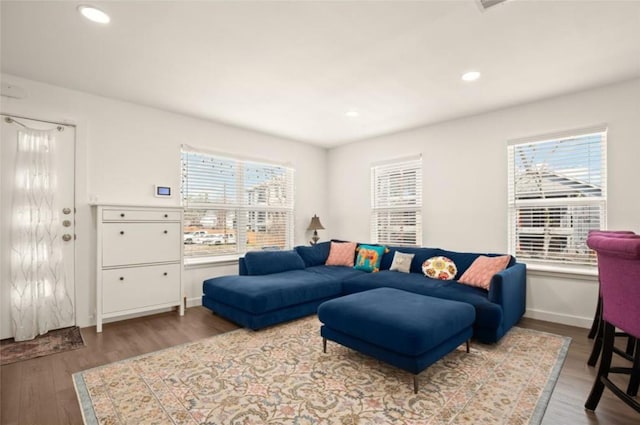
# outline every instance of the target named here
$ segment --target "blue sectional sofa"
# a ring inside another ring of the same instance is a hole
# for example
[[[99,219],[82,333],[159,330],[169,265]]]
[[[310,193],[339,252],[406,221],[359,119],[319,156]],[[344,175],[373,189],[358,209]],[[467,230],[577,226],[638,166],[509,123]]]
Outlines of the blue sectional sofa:
[[[389,247],[388,252],[383,255],[379,272],[369,273],[348,267],[324,265],[330,251],[330,242],[325,242],[312,246],[299,246],[290,251],[271,251],[249,252],[239,262],[239,275],[217,277],[203,281],[202,304],[214,312],[239,324],[254,330],[315,313],[322,302],[345,295],[381,287],[388,287],[437,298],[465,302],[474,306],[476,313],[473,336],[481,342],[492,343],[497,341],[523,316],[525,309],[526,277],[526,266],[512,258],[506,269],[493,276],[489,291],[461,284],[456,281],[479,255],[495,256],[500,254],[461,253],[434,248]],[[454,280],[446,281],[424,277],[421,268],[423,261],[435,256],[445,256],[454,261],[458,270]],[[403,273],[389,270],[395,251],[415,254],[411,264],[411,273]]]

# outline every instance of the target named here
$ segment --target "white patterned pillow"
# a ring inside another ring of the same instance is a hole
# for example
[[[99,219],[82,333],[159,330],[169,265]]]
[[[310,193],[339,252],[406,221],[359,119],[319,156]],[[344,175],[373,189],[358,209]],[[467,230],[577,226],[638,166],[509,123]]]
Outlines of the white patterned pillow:
[[[422,270],[425,276],[435,279],[448,280],[454,279],[457,273],[457,268],[454,262],[448,258],[443,256],[438,256],[427,259],[422,266]]]

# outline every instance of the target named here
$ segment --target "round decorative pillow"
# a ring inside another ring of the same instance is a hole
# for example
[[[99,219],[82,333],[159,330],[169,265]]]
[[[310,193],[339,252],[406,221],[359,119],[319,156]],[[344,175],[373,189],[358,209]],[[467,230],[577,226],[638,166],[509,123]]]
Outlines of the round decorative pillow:
[[[454,262],[448,258],[443,256],[437,256],[427,259],[422,265],[422,270],[425,276],[436,279],[446,280],[450,280],[454,279],[457,273],[457,268]]]

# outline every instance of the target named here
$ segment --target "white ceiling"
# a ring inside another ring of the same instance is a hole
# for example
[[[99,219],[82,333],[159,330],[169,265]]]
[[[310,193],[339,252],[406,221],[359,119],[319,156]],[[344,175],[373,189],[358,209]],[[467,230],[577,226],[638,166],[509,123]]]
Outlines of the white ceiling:
[[[640,1],[510,1],[483,12],[475,0],[406,2],[332,1],[271,1],[119,1],[91,1],[112,16],[110,25],[92,24],[76,12],[76,1],[1,1],[1,64],[3,72],[74,89],[240,126],[327,147],[462,116],[468,115],[640,76]],[[460,81],[461,74],[470,69],[482,71],[482,78],[473,84]],[[344,116],[352,108],[361,114],[356,119]]]

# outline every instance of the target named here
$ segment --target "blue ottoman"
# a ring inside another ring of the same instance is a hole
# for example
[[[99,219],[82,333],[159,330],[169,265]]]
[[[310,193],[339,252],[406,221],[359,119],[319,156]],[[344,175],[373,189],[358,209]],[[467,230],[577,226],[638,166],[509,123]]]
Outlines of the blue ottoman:
[[[466,342],[467,353],[469,349],[469,341],[473,332],[472,327],[475,320],[475,309],[471,304],[429,297],[391,288],[379,288],[346,296],[323,302],[318,309],[318,318],[323,324],[321,331],[324,352],[326,352],[326,339],[330,340],[390,364],[414,374],[414,393],[418,392],[417,374]]]

